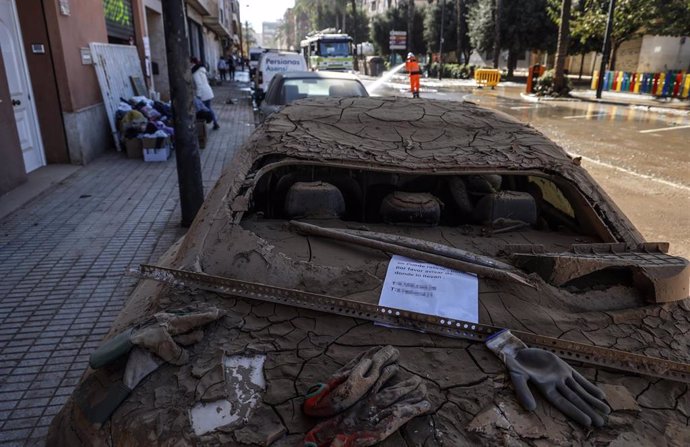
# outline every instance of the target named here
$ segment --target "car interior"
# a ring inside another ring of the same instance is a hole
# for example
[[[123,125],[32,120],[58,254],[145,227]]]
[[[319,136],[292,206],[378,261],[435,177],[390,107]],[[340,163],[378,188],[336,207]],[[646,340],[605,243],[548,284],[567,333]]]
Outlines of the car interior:
[[[361,84],[353,80],[331,79],[287,79],[283,83],[279,100],[281,105],[290,103],[296,100],[311,97],[323,97],[327,96],[336,97],[353,97],[368,96],[367,92]]]
[[[333,219],[361,223],[382,223],[399,226],[434,227],[454,227],[469,226],[493,229],[532,230],[591,237],[601,242],[614,242],[613,237],[594,210],[574,185],[561,178],[531,173],[469,173],[465,175],[420,174],[357,170],[319,165],[280,166],[264,172],[255,185],[250,212],[267,219]]]

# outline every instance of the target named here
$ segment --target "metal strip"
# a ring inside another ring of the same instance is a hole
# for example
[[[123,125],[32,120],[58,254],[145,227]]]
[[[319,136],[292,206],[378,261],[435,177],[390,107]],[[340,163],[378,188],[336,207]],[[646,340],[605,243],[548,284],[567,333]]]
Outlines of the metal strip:
[[[459,338],[483,343],[489,335],[504,329],[496,327],[458,320],[454,320],[387,307],[352,301],[324,295],[205,274],[149,265],[141,265],[138,269],[133,269],[129,272],[137,277],[159,281],[178,287],[196,288],[233,296],[357,318],[411,330],[415,330],[453,338]],[[690,384],[690,364],[677,362],[646,356],[518,331],[510,330],[529,346],[541,348],[553,352],[561,358],[605,368],[682,382]]]

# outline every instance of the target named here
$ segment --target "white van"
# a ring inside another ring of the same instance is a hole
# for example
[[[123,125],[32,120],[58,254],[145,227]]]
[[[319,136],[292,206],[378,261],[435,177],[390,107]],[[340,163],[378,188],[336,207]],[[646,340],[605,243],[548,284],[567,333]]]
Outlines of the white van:
[[[255,92],[257,103],[260,103],[273,76],[277,73],[281,73],[299,71],[307,71],[307,65],[305,59],[300,53],[290,52],[269,52],[262,53],[259,59],[255,81]]]

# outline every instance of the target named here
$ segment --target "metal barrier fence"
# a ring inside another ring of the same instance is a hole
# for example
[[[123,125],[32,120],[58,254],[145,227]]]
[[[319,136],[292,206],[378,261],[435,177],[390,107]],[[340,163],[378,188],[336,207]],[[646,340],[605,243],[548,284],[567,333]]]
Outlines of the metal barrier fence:
[[[661,97],[668,97],[686,99],[690,96],[690,74],[687,74],[682,71],[670,71],[658,73],[642,73],[615,71],[617,72],[606,71],[603,80],[603,91],[625,92],[645,94]],[[598,83],[598,72],[594,71],[591,88],[596,90]]]
[[[493,88],[498,84],[500,80],[501,74],[500,70],[496,69],[476,69],[475,72],[475,81],[481,86],[488,86]]]

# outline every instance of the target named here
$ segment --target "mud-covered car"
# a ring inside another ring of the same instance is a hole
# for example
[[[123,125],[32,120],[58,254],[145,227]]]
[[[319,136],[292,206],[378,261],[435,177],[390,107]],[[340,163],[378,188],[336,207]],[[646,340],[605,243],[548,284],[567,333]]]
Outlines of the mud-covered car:
[[[368,97],[369,95],[365,87],[355,75],[347,73],[329,72],[317,72],[306,71],[302,72],[289,72],[276,74],[269,85],[265,96],[258,109],[258,121],[263,121],[265,117],[278,110],[283,106],[299,99],[318,97]]]
[[[329,445],[322,441],[304,444],[304,437],[334,420],[305,414],[314,395],[331,386],[335,371],[351,371],[351,359],[373,365],[368,356],[395,351],[395,371],[404,378],[415,377],[415,405],[360,417],[337,417],[331,426],[378,430],[380,421],[399,420],[384,427],[387,446],[458,445],[690,445],[688,261],[665,254],[667,243],[648,243],[574,158],[534,129],[500,113],[471,104],[397,98],[321,99],[298,101],[269,117],[254,133],[214,187],[188,233],[153,267],[140,267],[141,280],[99,351],[68,402],[52,422],[48,445]],[[476,273],[478,280],[478,323],[421,315],[378,305],[392,254]],[[548,380],[530,380],[537,409],[525,410],[528,377],[515,372],[515,360],[494,355],[483,343],[499,333],[506,327],[532,348],[552,356],[544,366],[552,377],[571,365],[578,371],[548,391]],[[566,417],[590,404],[601,407],[601,420]],[[591,392],[584,401],[572,396],[584,388]]]

